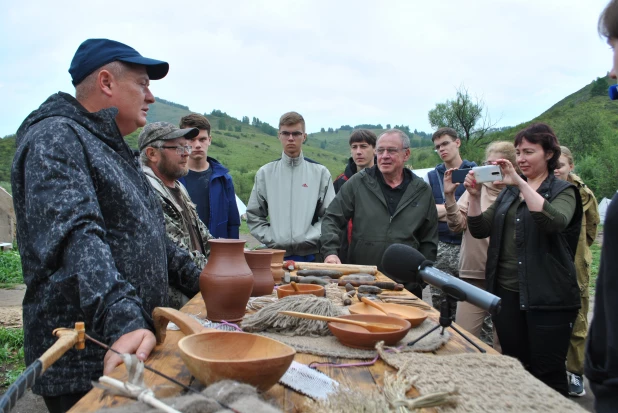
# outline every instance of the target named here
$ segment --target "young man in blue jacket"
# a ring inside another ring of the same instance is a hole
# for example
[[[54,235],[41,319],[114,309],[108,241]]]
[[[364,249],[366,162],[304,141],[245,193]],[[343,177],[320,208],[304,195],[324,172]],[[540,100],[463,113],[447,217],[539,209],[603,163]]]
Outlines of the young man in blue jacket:
[[[228,169],[215,159],[208,156],[208,150],[212,142],[211,131],[211,125],[205,116],[198,114],[190,114],[180,120],[179,128],[197,128],[200,132],[197,136],[190,139],[192,150],[188,161],[189,173],[180,180],[185,186],[192,200],[197,206],[198,214],[202,222],[206,223],[209,231],[214,238],[228,238],[239,239],[240,218],[237,205],[233,182]]]
[[[452,168],[465,169],[477,166],[474,162],[462,160],[459,150],[461,142],[456,131],[452,128],[444,127],[437,130],[432,137],[435,148],[443,163],[437,165],[434,170],[429,172],[428,177],[435,201],[439,222],[438,226],[439,234],[438,254],[435,267],[458,277],[459,275],[459,254],[462,237],[461,233],[457,234],[449,230],[446,220],[446,213],[443,183],[445,171]],[[441,290],[431,286],[433,306],[439,310],[444,296]],[[455,192],[455,197],[457,201],[465,191],[464,185],[459,185]],[[452,309],[454,317],[456,306],[456,302]]]

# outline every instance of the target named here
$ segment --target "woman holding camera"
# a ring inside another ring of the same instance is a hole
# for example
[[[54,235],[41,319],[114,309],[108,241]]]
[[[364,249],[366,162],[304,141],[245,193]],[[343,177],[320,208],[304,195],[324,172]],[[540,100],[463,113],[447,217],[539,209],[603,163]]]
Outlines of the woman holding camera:
[[[444,180],[445,205],[447,214],[446,218],[449,229],[456,233],[464,232],[459,259],[459,274],[462,279],[478,288],[485,289],[485,270],[489,238],[477,239],[473,237],[467,229],[467,221],[469,194],[466,190],[457,202],[454,195],[455,190],[459,184],[451,182],[453,169],[445,171]],[[489,313],[463,300],[457,305],[456,322],[465,329],[481,339],[481,333],[485,335],[482,340],[493,344],[494,349],[500,351],[499,342],[491,327],[491,322],[484,323]],[[506,159],[516,164],[515,148],[511,142],[495,141],[486,147],[485,161],[484,165],[489,165],[500,159]],[[484,211],[492,205],[501,191],[506,186],[501,182],[484,182],[480,188],[480,196],[481,210]],[[488,328],[484,330],[484,324],[488,324]]]
[[[554,176],[560,155],[560,148],[553,130],[546,124],[536,123],[520,131],[515,137],[516,159],[523,176],[519,175],[511,162],[504,158],[494,162],[500,166],[506,187],[486,211],[482,212],[480,185],[476,183],[473,171],[467,175],[464,184],[469,194],[468,229],[475,238],[491,237],[487,254],[486,275],[487,290],[502,299],[502,309],[493,319],[504,354],[516,357],[537,378],[564,395],[568,394],[565,363],[572,328],[581,302],[575,267],[573,262],[581,227],[582,211],[580,195],[573,185]]]
[[[597,227],[600,221],[597,201],[593,193],[584,183],[581,178],[573,173],[574,165],[573,155],[567,147],[561,146],[561,155],[554,173],[557,178],[565,180],[573,184],[579,192],[582,202],[583,213],[581,230],[575,257],[575,264],[581,299],[581,306],[574,324],[567,355],[567,371],[569,386],[569,396],[581,396],[585,395],[583,379],[585,347],[585,342],[588,330],[588,323],[587,318],[589,307],[589,295],[588,288],[590,276],[590,267],[592,260],[590,248],[597,235]]]

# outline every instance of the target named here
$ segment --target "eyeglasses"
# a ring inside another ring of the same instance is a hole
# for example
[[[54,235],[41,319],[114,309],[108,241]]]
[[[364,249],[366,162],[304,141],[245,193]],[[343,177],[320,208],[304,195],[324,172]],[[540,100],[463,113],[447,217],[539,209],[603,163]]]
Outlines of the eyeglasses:
[[[435,151],[439,151],[442,148],[446,147],[452,143],[454,141],[449,140],[435,146]]]
[[[391,147],[387,148],[377,148],[376,151],[377,155],[381,156],[386,152],[390,155],[394,155],[403,150],[408,149],[406,148],[396,148]]]
[[[284,137],[289,137],[290,135],[294,137],[295,138],[301,137],[304,133],[300,131],[288,132],[290,131],[280,131],[279,134]]]
[[[191,154],[192,150],[192,146],[182,146],[178,145],[180,146],[162,146],[159,148],[166,149],[175,149],[177,154],[179,155],[183,155],[186,151],[187,154]]]

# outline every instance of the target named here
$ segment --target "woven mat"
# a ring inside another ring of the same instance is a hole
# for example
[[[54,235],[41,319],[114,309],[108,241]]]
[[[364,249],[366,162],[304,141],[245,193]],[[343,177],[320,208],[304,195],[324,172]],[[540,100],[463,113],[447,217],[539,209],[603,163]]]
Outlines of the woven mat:
[[[286,336],[275,333],[262,332],[257,334],[259,334],[279,341],[289,345],[299,352],[312,354],[322,356],[327,356],[358,359],[373,359],[377,354],[376,350],[363,350],[351,348],[343,345],[333,336],[318,337],[298,336]],[[448,330],[444,332],[444,336],[440,334],[441,329],[438,329],[411,347],[406,346],[400,351],[405,352],[428,352],[436,350],[446,343],[450,337]],[[414,340],[437,325],[434,322],[426,319],[421,325],[410,330],[406,336],[396,345],[398,347]]]
[[[527,372],[518,360],[507,356],[482,354],[463,354],[443,356],[412,353],[401,353],[381,352],[381,357],[386,363],[403,372],[409,377],[418,376],[415,385],[421,395],[436,392],[455,389],[459,392],[456,405],[438,408],[439,412],[581,412],[587,412],[578,405],[550,388]]]

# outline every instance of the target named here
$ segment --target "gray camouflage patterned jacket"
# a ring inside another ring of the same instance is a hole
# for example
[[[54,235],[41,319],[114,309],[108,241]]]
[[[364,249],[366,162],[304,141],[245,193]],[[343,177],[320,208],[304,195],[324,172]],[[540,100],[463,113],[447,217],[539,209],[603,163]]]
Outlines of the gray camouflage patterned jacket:
[[[191,296],[199,291],[199,270],[186,252],[179,248],[166,236],[163,216],[159,200],[115,124],[117,109],[111,108],[90,114],[70,95],[61,92],[51,96],[23,122],[17,134],[17,150],[13,161],[11,178],[17,224],[17,237],[27,289],[23,303],[26,364],[30,364],[56,341],[51,332],[58,327],[73,327],[76,321],[85,321],[87,334],[111,345],[122,335],[140,328],[153,329],[151,314],[154,307],[168,305],[168,282]],[[105,350],[87,342],[85,351],[71,350],[50,367],[33,388],[35,393],[47,396],[53,396],[87,391],[102,372]]]
[[[174,197],[164,184],[155,174],[149,166],[141,165],[144,173],[160,199],[164,217],[167,235],[171,239],[180,247],[189,252],[191,257],[198,268],[203,269],[210,254],[210,247],[207,241],[213,238],[206,226],[200,219],[193,203],[185,187],[178,181],[175,182],[185,202],[189,207],[189,212],[192,217],[192,222],[197,225],[199,241],[205,254],[197,250],[191,250],[191,238],[182,216],[182,206],[178,205]],[[187,300],[193,297],[182,297],[180,292],[174,287],[170,287],[170,307],[179,309]]]

